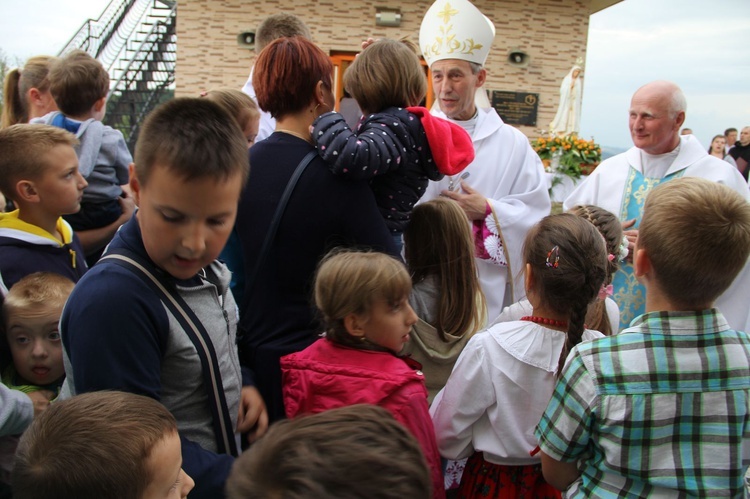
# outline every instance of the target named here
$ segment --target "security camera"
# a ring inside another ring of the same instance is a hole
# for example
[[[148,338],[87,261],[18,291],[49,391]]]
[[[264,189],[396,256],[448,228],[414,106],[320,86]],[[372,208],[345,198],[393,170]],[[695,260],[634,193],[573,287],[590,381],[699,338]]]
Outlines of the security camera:
[[[508,59],[508,63],[513,66],[520,67],[525,67],[529,64],[530,56],[526,52],[519,48],[513,48],[509,50]]]
[[[255,31],[245,31],[238,34],[237,38],[237,42],[239,47],[249,49],[254,49],[255,43]]]

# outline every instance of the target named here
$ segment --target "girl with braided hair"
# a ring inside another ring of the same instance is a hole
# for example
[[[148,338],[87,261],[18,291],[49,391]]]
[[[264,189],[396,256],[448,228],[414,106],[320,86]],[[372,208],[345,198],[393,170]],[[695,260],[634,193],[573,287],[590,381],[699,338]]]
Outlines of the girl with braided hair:
[[[598,299],[589,305],[586,320],[587,327],[600,332],[607,336],[617,333],[620,320],[620,312],[616,302],[611,297],[613,290],[612,281],[616,272],[619,268],[619,262],[627,256],[627,241],[623,244],[623,235],[621,223],[617,217],[609,211],[594,205],[576,205],[567,212],[582,217],[594,225],[604,239],[608,255],[607,276],[599,292]]]
[[[627,241],[623,244],[623,236],[621,224],[615,215],[605,209],[592,205],[577,205],[567,212],[579,216],[593,224],[604,239],[608,254],[607,277],[599,291],[598,299],[590,304],[586,316],[586,324],[588,328],[602,333],[607,336],[617,332],[612,326],[616,328],[619,324],[620,312],[616,302],[611,298],[612,292],[612,280],[619,267],[619,262],[627,256]],[[526,298],[505,308],[493,323],[515,321],[532,313],[532,306],[527,298]]]
[[[608,274],[607,250],[601,236],[594,226],[579,216],[568,214],[547,216],[529,231],[524,243],[525,288],[533,312],[517,321],[498,323],[471,338],[457,361],[444,389],[437,395],[430,410],[434,423],[441,455],[449,460],[470,456],[459,489],[459,498],[495,497],[500,498],[558,498],[561,494],[543,480],[539,458],[533,450],[537,443],[533,430],[545,409],[568,353],[578,343],[603,336],[600,332],[586,329],[584,324],[589,304],[595,300]]]

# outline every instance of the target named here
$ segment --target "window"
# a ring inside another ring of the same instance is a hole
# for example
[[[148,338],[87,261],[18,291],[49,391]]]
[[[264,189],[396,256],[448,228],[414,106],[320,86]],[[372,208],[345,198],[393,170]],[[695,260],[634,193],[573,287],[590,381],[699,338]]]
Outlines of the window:
[[[332,51],[330,57],[334,67],[334,95],[336,102],[336,111],[339,111],[339,105],[340,101],[343,96],[343,75],[354,60],[358,52],[354,52]],[[420,57],[421,63],[424,69],[427,80],[427,90],[425,107],[430,109],[433,103],[434,99],[433,91],[431,83],[431,75],[425,61]]]

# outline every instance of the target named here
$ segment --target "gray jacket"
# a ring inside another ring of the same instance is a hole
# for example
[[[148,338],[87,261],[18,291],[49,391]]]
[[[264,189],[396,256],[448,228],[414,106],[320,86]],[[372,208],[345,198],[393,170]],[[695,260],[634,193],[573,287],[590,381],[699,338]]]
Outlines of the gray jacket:
[[[115,199],[121,195],[122,191],[120,186],[127,183],[129,178],[128,168],[133,159],[128,149],[121,132],[94,119],[94,117],[80,123],[76,136],[81,143],[75,148],[79,159],[79,170],[89,184],[84,191],[83,202],[101,202]],[[32,119],[31,123],[51,124],[55,117],[62,113],[55,111],[40,118]]]

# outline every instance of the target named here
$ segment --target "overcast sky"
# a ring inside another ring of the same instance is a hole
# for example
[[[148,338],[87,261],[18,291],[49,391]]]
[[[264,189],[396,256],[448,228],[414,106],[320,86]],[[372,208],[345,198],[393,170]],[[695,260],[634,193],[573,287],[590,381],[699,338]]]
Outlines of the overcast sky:
[[[624,148],[632,145],[626,123],[631,94],[642,84],[657,79],[670,79],[682,87],[688,102],[686,126],[691,127],[699,140],[707,146],[712,136],[731,126],[738,129],[750,123],[750,0],[626,0],[591,17],[586,66],[581,135],[592,136],[604,146]],[[110,1],[106,0],[0,0],[0,46],[12,63],[39,54],[56,54],[87,18],[97,18]]]
[[[625,147],[632,145],[627,125],[630,97],[642,84],[659,79],[671,80],[681,86],[688,103],[686,124],[706,147],[713,136],[730,127],[739,128],[750,124],[750,0],[626,0],[591,16],[587,55],[582,116],[582,135],[593,136],[603,145]]]

